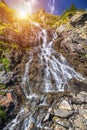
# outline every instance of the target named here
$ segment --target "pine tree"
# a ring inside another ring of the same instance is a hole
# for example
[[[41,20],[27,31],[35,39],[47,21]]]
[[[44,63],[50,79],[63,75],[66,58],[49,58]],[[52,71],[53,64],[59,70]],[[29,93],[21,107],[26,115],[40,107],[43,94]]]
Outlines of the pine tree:
[[[73,3],[70,8],[71,11],[76,11],[76,7]]]

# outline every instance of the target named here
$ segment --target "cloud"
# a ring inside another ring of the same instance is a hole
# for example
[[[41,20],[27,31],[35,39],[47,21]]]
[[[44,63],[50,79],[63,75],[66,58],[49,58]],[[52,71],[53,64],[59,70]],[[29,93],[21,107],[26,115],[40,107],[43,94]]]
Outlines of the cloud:
[[[50,0],[48,4],[48,8],[49,8],[51,14],[53,14],[55,11],[55,0]]]

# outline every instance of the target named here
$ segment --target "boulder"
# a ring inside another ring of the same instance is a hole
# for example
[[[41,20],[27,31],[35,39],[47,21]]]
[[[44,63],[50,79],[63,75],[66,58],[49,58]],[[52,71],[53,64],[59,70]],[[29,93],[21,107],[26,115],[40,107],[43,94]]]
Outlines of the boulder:
[[[83,122],[83,118],[82,117],[78,117],[78,118],[74,120],[74,123],[75,127],[80,129],[83,130],[85,129]]]
[[[71,112],[72,109],[69,103],[67,102],[69,101],[63,100],[64,101],[60,102],[59,107],[59,109],[70,110]]]
[[[62,118],[68,118],[73,115],[73,111],[69,111],[61,109],[54,109],[54,115],[57,116],[61,117]]]
[[[53,119],[53,121],[59,125],[64,126],[62,127],[68,128],[72,127],[72,123],[70,121],[62,119],[59,118],[54,116]]]

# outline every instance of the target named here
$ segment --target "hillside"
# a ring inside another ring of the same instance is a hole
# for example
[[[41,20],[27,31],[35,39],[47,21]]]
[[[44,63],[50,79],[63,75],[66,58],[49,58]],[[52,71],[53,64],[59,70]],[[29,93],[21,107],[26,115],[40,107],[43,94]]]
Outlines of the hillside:
[[[25,123],[29,116],[30,123],[28,130],[34,130],[38,129],[42,130],[46,129],[55,130],[59,130],[78,129],[85,130],[87,127],[86,121],[87,119],[87,113],[86,109],[87,105],[87,12],[83,10],[77,10],[75,6],[73,5],[62,14],[62,16],[53,15],[46,12],[42,9],[38,11],[38,12],[28,16],[27,19],[22,19],[18,18],[16,11],[10,8],[6,3],[0,2],[0,129],[3,130],[4,126],[8,127],[5,130],[10,128],[19,130],[25,127],[21,125]],[[17,122],[15,122],[20,124],[14,124],[14,128],[7,124],[11,122],[18,114]],[[30,118],[31,116],[35,117],[33,122]],[[45,93],[44,88],[47,88]],[[21,107],[23,110],[21,114]],[[60,90],[58,91],[59,86]],[[63,88],[64,90],[60,91]]]

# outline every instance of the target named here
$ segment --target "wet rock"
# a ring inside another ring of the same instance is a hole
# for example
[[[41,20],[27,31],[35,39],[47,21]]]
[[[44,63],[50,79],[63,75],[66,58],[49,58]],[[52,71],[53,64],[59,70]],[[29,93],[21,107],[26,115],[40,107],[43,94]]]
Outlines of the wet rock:
[[[83,82],[85,81],[79,81],[74,78],[72,79],[68,82],[69,84],[69,90],[75,93],[78,93],[82,91],[86,91],[87,93],[87,84],[85,83]]]
[[[5,71],[1,71],[0,74],[0,84],[5,84],[9,82],[10,80],[5,73]]]
[[[47,114],[43,120],[43,122],[47,121],[48,119],[49,121],[50,113],[47,113]]]
[[[51,112],[52,112],[52,108],[50,108],[49,107],[48,112],[44,118],[43,121],[44,122],[48,120],[49,120]]]
[[[68,118],[73,115],[73,111],[69,111],[61,109],[54,109],[54,112],[55,116],[58,116],[62,118]]]
[[[59,109],[70,110],[71,112],[72,109],[68,102],[69,101],[63,100],[59,105]]]
[[[14,72],[10,71],[10,72],[5,73],[5,71],[1,71],[0,74],[0,84],[4,84],[5,85],[10,84],[8,85],[12,84],[13,76]]]
[[[68,128],[72,127],[72,123],[70,121],[62,119],[59,118],[54,116],[53,119],[53,121],[59,125],[64,126],[62,127]]]
[[[26,107],[24,107],[24,111],[25,113],[29,113],[29,109],[26,105]]]
[[[79,116],[78,118],[74,120],[74,123],[75,127],[83,130],[85,129],[83,122],[83,118]]]
[[[29,125],[28,130],[33,130],[35,124],[33,123],[35,122],[31,122]]]

